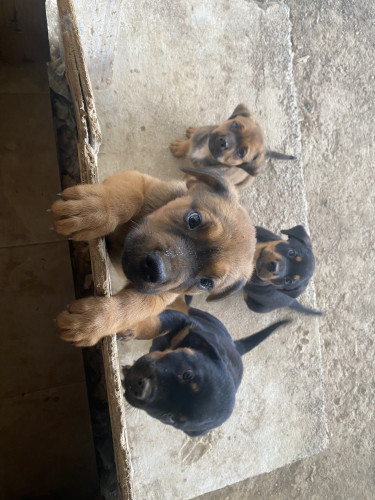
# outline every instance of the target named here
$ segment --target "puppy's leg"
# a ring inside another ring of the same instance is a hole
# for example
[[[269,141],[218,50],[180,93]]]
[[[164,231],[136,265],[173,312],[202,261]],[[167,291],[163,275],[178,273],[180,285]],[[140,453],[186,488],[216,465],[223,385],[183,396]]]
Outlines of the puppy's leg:
[[[186,136],[189,140],[192,136],[198,129],[197,127],[191,127],[193,126],[189,127],[186,131]]]
[[[73,343],[77,346],[92,346],[104,337],[131,329],[137,323],[159,314],[171,303],[177,298],[176,294],[168,292],[160,295],[144,295],[129,287],[124,289],[112,297],[107,298],[99,297],[91,297],[77,300],[72,303],[67,310],[59,314],[57,318],[57,326],[62,339]]]
[[[168,334],[172,334],[172,339],[170,339],[170,347],[174,348],[188,335],[192,323],[189,317],[185,312],[180,310],[182,303],[180,303],[179,298],[158,316],[152,316],[145,320],[138,323],[126,331],[121,333],[127,337],[132,338],[146,340],[153,339]],[[186,303],[184,308],[187,309]]]
[[[158,180],[138,172],[131,171],[113,175],[100,184],[79,185],[65,189],[62,194],[62,200],[56,201],[52,206],[52,211],[55,216],[54,226],[57,232],[64,235],[70,235],[75,240],[89,240],[112,233],[118,225],[125,223],[141,210],[145,193],[154,187]]]
[[[125,340],[136,339],[140,339],[144,340],[153,339],[168,332],[167,330],[163,331],[164,326],[161,319],[160,315],[157,316],[152,316],[143,321],[138,322],[138,323],[125,331],[120,333],[120,339],[122,336]],[[169,305],[167,310],[163,312],[165,313],[169,310],[172,310],[184,313],[187,316],[189,308],[182,296],[179,296],[174,302]]]
[[[125,340],[131,339],[146,340],[153,339],[166,332],[162,332],[162,324],[160,320],[159,315],[155,316],[152,316],[144,320],[139,322],[135,325],[128,329],[123,332],[120,332],[119,338],[125,338]]]
[[[171,310],[179,311],[187,315],[188,315],[189,310],[189,306],[186,303],[183,297],[184,296],[179,296],[175,301],[168,306],[168,309],[173,309]]]
[[[178,158],[184,157],[188,154],[190,147],[191,142],[189,138],[188,140],[177,140],[171,143],[170,146],[170,150],[173,155],[174,156]]]

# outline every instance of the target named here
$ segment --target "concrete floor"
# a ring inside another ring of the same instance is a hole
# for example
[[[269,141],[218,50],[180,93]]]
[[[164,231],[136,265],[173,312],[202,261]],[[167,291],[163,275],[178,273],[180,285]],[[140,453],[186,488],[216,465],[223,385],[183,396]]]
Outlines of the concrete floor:
[[[370,227],[374,218],[374,138],[368,125],[374,114],[375,69],[374,64],[374,4],[332,0],[273,2],[222,2],[182,2],[126,2],[123,7],[112,83],[108,88],[98,87],[95,95],[104,138],[99,165],[104,175],[132,167],[164,177],[179,175],[166,147],[189,126],[223,119],[239,101],[244,101],[261,117],[269,146],[298,154],[299,162],[288,166],[270,165],[243,198],[255,221],[274,230],[308,221],[317,261],[315,276],[316,305],[326,313],[323,319],[314,320],[294,315],[293,332],[282,331],[254,354],[245,371],[250,378],[240,390],[258,385],[248,418],[244,391],[236,408],[245,452],[234,455],[239,445],[215,449],[227,436],[236,437],[236,416],[214,436],[192,449],[187,442],[180,443],[173,430],[165,431],[135,410],[128,413],[135,470],[139,498],[189,498],[212,490],[199,498],[236,500],[245,498],[284,499],[297,498],[374,499],[375,436],[372,410],[374,394],[373,285],[374,237]],[[252,329],[283,315],[253,316],[232,300],[224,303],[233,316],[225,322],[234,336],[241,336],[236,325],[251,322]],[[293,453],[280,454],[280,437],[288,430],[293,447]],[[167,470],[159,444],[169,437]],[[315,301],[314,287],[310,287],[304,299],[311,306]],[[290,405],[300,408],[301,400],[307,404],[301,414],[290,412]],[[288,411],[280,414],[277,397]],[[269,417],[273,411],[277,418],[271,423]],[[294,377],[297,373],[304,377],[302,382]],[[203,469],[205,478],[196,475]]]
[[[365,500],[374,498],[375,484],[375,429],[373,413],[375,379],[373,366],[374,352],[374,244],[373,222],[375,214],[374,185],[374,137],[373,118],[375,110],[374,20],[375,6],[374,2],[316,1],[288,1],[292,28],[293,72],[301,121],[303,164],[311,234],[318,260],[314,281],[319,305],[326,313],[320,324],[322,346],[323,378],[330,443],[325,451],[313,457],[298,461],[267,474],[258,476],[202,497],[206,500],[257,498],[278,500],[293,499]]]

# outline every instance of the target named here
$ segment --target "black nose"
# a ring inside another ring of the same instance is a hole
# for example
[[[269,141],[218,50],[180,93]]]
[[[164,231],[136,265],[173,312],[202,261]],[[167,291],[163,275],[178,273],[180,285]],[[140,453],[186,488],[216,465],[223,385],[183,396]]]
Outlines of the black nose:
[[[228,142],[225,137],[220,137],[219,142],[220,148],[223,149],[227,149],[228,147]]]
[[[279,268],[279,263],[276,261],[271,261],[268,265],[268,270],[273,273],[277,273]]]
[[[165,270],[162,258],[158,255],[154,253],[150,253],[140,262],[140,270],[143,281],[154,283],[160,283],[164,281],[166,277]]]
[[[149,378],[143,377],[142,378],[141,376],[134,379],[129,386],[129,390],[132,396],[140,400],[144,400],[145,399],[150,395],[152,386],[151,387],[151,382]]]

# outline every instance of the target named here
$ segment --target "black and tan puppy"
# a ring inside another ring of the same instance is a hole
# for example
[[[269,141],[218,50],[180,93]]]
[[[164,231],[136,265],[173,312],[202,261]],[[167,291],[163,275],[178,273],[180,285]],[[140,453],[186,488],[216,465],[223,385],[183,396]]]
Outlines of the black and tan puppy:
[[[299,225],[280,232],[289,236],[287,241],[261,227],[256,227],[257,235],[257,243],[255,255],[255,269],[250,281],[245,285],[243,293],[246,304],[253,312],[266,313],[278,308],[289,307],[305,314],[322,315],[322,313],[305,307],[299,303],[296,299],[305,289],[314,272],[315,262],[310,239],[303,226]]]
[[[187,140],[177,140],[170,144],[170,150],[175,157],[189,159],[194,167],[213,170],[226,177],[238,187],[247,184],[251,178],[259,174],[266,158],[273,158],[285,160],[294,160],[295,157],[271,151],[267,151],[264,144],[264,137],[262,129],[256,118],[243,104],[239,104],[229,118],[219,126],[191,127],[186,131]]]
[[[191,437],[199,436],[220,425],[229,418],[234,408],[236,392],[241,381],[243,370],[241,355],[247,353],[271,334],[274,330],[288,321],[280,321],[257,333],[241,340],[233,342],[226,328],[218,319],[206,312],[190,308],[187,314],[179,311],[166,310],[159,315],[136,326],[135,336],[139,338],[155,338],[149,353],[138,359],[133,366],[124,368],[125,399],[132,405],[147,412],[151,416],[184,432]]]
[[[205,291],[209,292],[208,300],[220,299],[241,289],[250,277],[253,269],[247,263],[253,260],[255,249],[255,229],[246,211],[239,203],[236,189],[218,175],[185,168],[184,172],[190,175],[186,185],[183,181],[167,182],[133,171],[113,175],[100,184],[75,186],[64,190],[61,200],[54,203],[52,210],[56,218],[54,224],[57,232],[71,236],[73,240],[88,240],[106,235],[111,259],[132,283],[111,298],[91,297],[75,301],[56,320],[62,338],[79,346],[94,345],[103,337],[124,330],[154,314],[159,314],[182,293],[193,295]]]

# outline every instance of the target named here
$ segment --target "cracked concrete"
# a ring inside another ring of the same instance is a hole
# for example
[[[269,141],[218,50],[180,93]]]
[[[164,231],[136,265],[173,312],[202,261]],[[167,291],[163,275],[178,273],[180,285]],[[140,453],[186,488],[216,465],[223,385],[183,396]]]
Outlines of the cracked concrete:
[[[212,500],[253,498],[278,500],[291,499],[367,500],[374,499],[375,481],[375,430],[373,412],[375,378],[373,369],[374,349],[374,240],[373,225],[375,208],[374,189],[374,143],[373,120],[375,109],[375,68],[374,59],[375,33],[374,29],[375,5],[371,2],[356,3],[336,0],[312,2],[288,0],[291,14],[294,59],[293,68],[301,125],[303,165],[311,235],[318,258],[315,279],[318,305],[326,312],[320,323],[322,346],[323,378],[329,434],[329,445],[325,451],[313,457],[295,462],[279,469],[202,496],[200,500]]]
[[[308,226],[308,218],[295,87],[293,79],[289,13],[288,6],[275,3],[262,8],[251,2],[236,1],[203,5],[199,2],[164,2],[158,5],[140,1],[124,3],[120,25],[113,83],[110,89],[97,91],[95,96],[104,138],[99,161],[100,172],[103,177],[118,170],[135,169],[166,178],[181,177],[178,168],[184,162],[177,162],[168,151],[169,142],[182,136],[189,125],[219,123],[225,119],[239,102],[245,102],[257,115],[264,126],[268,147],[298,155],[298,162],[269,163],[252,187],[243,191],[242,200],[256,223],[275,231],[302,223]],[[273,469],[323,450],[327,444],[319,337],[319,321],[315,318],[304,319],[286,310],[262,317],[249,312],[240,295],[221,303],[208,305],[202,297],[193,303],[215,314],[226,324],[233,337],[238,338],[263,327],[280,317],[294,316],[294,323],[245,359],[245,373],[232,418],[219,429],[199,439],[193,440],[136,410],[128,408],[127,424],[132,457],[136,498],[189,498]],[[120,361],[127,365],[145,352],[148,346],[144,341],[120,345]],[[302,299],[309,305],[316,306],[312,284]]]

